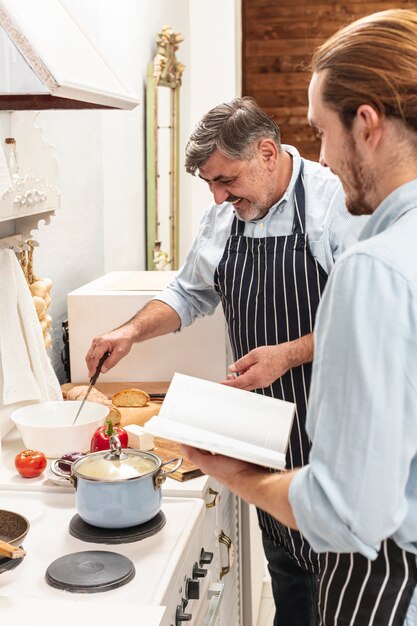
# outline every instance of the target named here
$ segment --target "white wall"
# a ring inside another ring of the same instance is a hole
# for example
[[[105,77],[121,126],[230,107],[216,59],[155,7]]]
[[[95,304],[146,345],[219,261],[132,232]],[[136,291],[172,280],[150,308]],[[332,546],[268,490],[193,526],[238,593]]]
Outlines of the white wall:
[[[208,3],[204,0],[190,0],[190,34],[192,55],[190,71],[190,78],[193,88],[190,103],[190,112],[191,130],[206,112],[221,102],[228,101],[241,94],[241,0],[212,0]],[[183,259],[197,231],[202,212],[213,200],[208,188],[197,176],[193,178],[186,174],[182,167],[183,184],[187,189],[187,201],[182,218],[181,256]],[[184,152],[187,136],[183,145],[182,154]]]
[[[181,92],[180,146],[181,151],[180,202],[180,260],[184,257],[197,230],[200,214],[211,198],[204,184],[183,173],[183,155],[186,142],[193,127],[209,108],[238,94],[240,57],[236,50],[239,46],[240,27],[239,0],[161,0],[62,0],[79,18],[85,31],[109,60],[121,78],[138,93],[141,103],[134,111],[41,111],[36,122],[43,128],[45,138],[55,146],[59,170],[57,185],[61,193],[61,208],[51,223],[34,234],[41,245],[36,251],[35,268],[37,275],[50,277],[53,282],[51,314],[54,321],[52,362],[62,380],[63,374],[60,356],[62,344],[62,322],[66,317],[66,293],[109,271],[145,269],[145,97],[146,65],[154,57],[156,33],[167,24],[185,37],[177,56],[186,65]],[[7,128],[6,112],[0,115],[0,129]]]

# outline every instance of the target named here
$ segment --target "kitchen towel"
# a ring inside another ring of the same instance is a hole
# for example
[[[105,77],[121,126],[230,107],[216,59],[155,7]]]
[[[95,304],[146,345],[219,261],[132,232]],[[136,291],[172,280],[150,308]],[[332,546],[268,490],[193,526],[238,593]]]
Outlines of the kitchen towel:
[[[60,386],[45,349],[42,332],[30,291],[15,254],[12,250],[4,249],[0,251],[0,292],[1,296],[0,307],[0,404],[9,405],[22,402],[35,401],[62,400],[62,395]]]

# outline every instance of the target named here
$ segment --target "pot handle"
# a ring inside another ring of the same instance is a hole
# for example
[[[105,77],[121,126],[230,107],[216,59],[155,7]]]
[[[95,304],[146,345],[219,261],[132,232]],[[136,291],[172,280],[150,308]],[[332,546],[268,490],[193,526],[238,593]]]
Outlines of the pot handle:
[[[165,481],[167,476],[173,473],[178,470],[182,463],[182,458],[177,457],[169,460],[162,463],[158,472],[153,476],[154,486],[157,490]],[[175,463],[174,467],[167,471],[162,470],[163,467],[171,464]]]
[[[51,472],[58,477],[66,479],[74,488],[76,485],[76,480],[73,475],[69,475],[63,472],[59,467],[58,463],[63,462],[68,465],[72,466],[74,462],[73,461],[56,459],[50,465]]]

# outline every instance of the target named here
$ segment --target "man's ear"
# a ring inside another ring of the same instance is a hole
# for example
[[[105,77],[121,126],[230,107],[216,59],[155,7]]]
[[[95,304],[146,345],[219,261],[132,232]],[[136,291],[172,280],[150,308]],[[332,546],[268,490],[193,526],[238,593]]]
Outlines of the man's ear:
[[[277,159],[278,153],[278,149],[274,141],[268,138],[263,138],[265,139],[260,140],[258,147],[262,160],[269,166],[275,166]]]
[[[357,110],[353,125],[353,132],[359,140],[363,142],[373,151],[380,143],[383,133],[383,120],[378,112],[370,105],[365,104],[359,106]]]

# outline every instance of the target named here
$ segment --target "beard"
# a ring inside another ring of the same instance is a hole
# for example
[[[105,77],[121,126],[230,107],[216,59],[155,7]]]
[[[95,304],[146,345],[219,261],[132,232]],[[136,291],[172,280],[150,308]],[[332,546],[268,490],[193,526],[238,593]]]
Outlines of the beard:
[[[378,205],[376,179],[374,172],[370,167],[365,165],[361,157],[358,152],[354,139],[350,136],[344,159],[339,169],[342,173],[339,177],[345,192],[346,200],[346,207],[351,214],[356,216],[372,214]]]
[[[276,193],[276,186],[274,178],[270,174],[263,171],[257,166],[254,166],[248,180],[253,182],[253,188],[261,190],[259,199],[251,201],[242,197],[241,206],[234,205],[234,208],[239,218],[244,221],[253,221],[261,219],[267,214],[272,206],[277,202]],[[231,203],[239,198],[231,194],[226,200]]]

